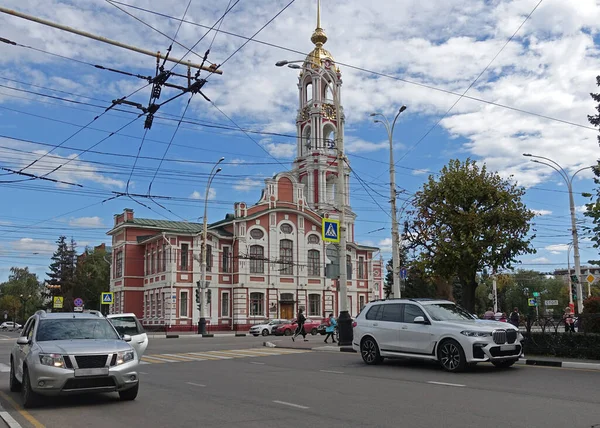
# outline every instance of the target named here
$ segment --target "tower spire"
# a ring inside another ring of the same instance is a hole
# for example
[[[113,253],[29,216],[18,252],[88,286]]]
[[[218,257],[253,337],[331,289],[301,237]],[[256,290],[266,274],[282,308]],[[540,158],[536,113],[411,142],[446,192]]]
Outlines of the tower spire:
[[[324,31],[321,27],[320,10],[320,0],[317,0],[317,26],[315,30],[312,35],[311,40],[319,49],[327,42],[327,37]]]

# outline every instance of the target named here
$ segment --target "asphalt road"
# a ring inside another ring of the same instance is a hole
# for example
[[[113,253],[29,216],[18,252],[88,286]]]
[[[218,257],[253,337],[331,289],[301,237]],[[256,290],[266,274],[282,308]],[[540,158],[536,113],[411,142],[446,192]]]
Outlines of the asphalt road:
[[[489,365],[480,365],[470,372],[450,375],[431,364],[402,361],[390,362],[374,367],[364,365],[357,354],[306,352],[262,347],[263,338],[208,338],[157,339],[152,341],[146,353],[155,363],[141,365],[141,389],[136,401],[121,403],[116,394],[46,399],[43,407],[19,413],[19,395],[8,392],[8,373],[0,373],[0,402],[23,427],[87,427],[91,428],[120,427],[247,427],[251,428],[310,427],[453,427],[551,427],[588,428],[600,422],[599,372],[567,369],[519,366],[500,371]],[[11,342],[0,340],[0,358],[7,358]],[[191,352],[204,355],[204,361],[193,361]]]

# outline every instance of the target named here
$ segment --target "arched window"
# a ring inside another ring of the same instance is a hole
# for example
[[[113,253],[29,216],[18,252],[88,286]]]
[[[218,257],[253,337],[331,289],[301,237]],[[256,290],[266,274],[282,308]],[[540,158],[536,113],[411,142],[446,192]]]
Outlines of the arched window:
[[[259,245],[251,245],[250,248],[250,273],[264,273],[264,248]]]
[[[293,275],[293,241],[285,239],[280,241],[280,259],[281,265],[280,270],[281,274],[286,275]]]
[[[317,250],[309,250],[308,253],[308,275],[311,276],[320,276],[320,252]]]
[[[305,102],[308,103],[311,101],[312,101],[313,95],[313,87],[312,82],[308,82],[305,87]]]
[[[308,243],[311,244],[319,244],[320,240],[318,236],[319,235],[311,234],[308,238]]]

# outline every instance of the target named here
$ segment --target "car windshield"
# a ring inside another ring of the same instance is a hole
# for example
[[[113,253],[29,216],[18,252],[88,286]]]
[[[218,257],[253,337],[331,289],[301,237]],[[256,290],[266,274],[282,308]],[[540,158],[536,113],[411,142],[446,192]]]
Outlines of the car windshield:
[[[467,320],[473,320],[474,318],[471,314],[462,308],[454,304],[450,303],[441,303],[437,304],[432,304],[424,305],[425,309],[431,318],[436,321],[444,321]]]
[[[114,329],[106,319],[92,319],[70,318],[68,319],[51,319],[41,320],[37,331],[36,340],[39,341],[69,340],[92,339],[119,339],[119,337]]]
[[[137,321],[134,317],[128,316],[121,317],[113,317],[109,318],[110,321],[121,336],[125,335],[129,335],[131,336],[141,334],[144,332],[142,327]]]

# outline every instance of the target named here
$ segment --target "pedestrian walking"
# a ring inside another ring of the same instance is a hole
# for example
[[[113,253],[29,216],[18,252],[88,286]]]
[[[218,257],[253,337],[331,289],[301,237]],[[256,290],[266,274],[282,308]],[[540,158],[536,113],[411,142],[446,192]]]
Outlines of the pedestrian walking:
[[[565,332],[575,332],[575,322],[573,313],[570,307],[566,307],[563,315],[563,319],[565,323]]]
[[[485,313],[484,315],[484,319],[489,320],[494,320],[495,312],[494,314],[493,308],[490,307]]]
[[[519,311],[517,307],[516,306],[510,316],[510,323],[514,325],[514,326],[518,328],[519,327],[520,317]]]
[[[292,340],[295,341],[295,338],[302,334],[304,341],[308,341],[306,338],[306,332],[304,328],[304,325],[306,321],[306,317],[303,314],[303,310],[304,309],[300,308],[296,317],[297,327],[293,336],[292,335]]]
[[[327,334],[324,341],[326,344],[330,336],[332,339],[332,343],[336,343],[334,334],[337,323],[332,312],[329,315],[329,324],[326,328],[326,332]]]

